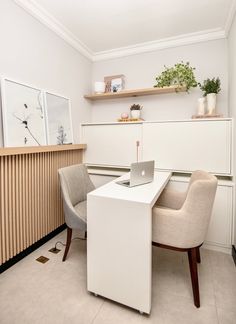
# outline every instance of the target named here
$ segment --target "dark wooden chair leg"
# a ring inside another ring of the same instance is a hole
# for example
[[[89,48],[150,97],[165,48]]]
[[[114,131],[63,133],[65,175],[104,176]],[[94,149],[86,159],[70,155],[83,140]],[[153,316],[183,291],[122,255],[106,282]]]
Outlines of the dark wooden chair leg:
[[[201,263],[200,249],[200,247],[197,247],[196,250],[197,263]]]
[[[68,227],[67,228],[67,238],[65,250],[64,255],[62,260],[63,262],[65,261],[70,247],[72,235],[72,229]]]
[[[197,265],[197,248],[191,248],[193,249],[189,249],[188,252],[189,265],[191,277],[192,286],[194,301],[195,306],[198,308],[200,307],[200,303],[199,288],[198,278]]]

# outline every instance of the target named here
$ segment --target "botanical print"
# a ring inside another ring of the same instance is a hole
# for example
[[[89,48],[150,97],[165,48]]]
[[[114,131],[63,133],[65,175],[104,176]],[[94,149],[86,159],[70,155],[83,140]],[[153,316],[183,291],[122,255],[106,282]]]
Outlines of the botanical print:
[[[4,137],[4,146],[31,146],[46,145],[45,122],[42,100],[42,91],[16,82],[5,79],[3,82],[2,92],[3,100],[3,115]]]
[[[46,92],[45,97],[46,104],[47,126],[48,140],[48,144],[52,145],[61,144],[70,144],[73,142],[72,137],[71,120],[70,115],[70,111],[69,100],[63,97]]]

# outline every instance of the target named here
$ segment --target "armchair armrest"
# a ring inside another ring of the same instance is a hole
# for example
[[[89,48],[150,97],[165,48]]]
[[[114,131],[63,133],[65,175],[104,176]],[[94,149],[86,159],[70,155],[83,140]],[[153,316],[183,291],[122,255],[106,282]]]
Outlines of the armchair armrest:
[[[162,193],[158,199],[155,205],[156,206],[162,206],[168,208],[175,209],[177,210],[181,208],[185,200],[186,196],[186,192],[180,192],[169,189],[164,189]]]
[[[177,210],[159,207],[154,207],[153,210],[152,238],[153,241],[162,244],[182,248],[189,248],[194,247],[200,245],[203,241],[202,234],[202,227],[193,219],[182,209]]]

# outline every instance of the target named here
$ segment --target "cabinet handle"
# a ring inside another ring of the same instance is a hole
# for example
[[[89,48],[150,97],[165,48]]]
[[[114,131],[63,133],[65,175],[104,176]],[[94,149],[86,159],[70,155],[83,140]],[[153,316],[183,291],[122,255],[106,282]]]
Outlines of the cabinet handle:
[[[140,141],[137,140],[136,143],[136,161],[138,162],[139,151]]]

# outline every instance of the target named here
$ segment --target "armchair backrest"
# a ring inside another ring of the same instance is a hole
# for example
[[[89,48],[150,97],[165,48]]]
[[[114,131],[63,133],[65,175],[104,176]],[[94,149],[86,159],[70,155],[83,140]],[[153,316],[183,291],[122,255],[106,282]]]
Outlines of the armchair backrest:
[[[77,205],[78,203],[83,201],[87,199],[87,194],[95,188],[88,174],[86,166],[83,164],[78,164],[62,168],[58,170],[60,178],[61,186],[63,197],[65,201],[73,206]]]
[[[208,173],[204,171],[195,171],[192,175],[190,181],[185,201],[181,209],[184,214],[188,217],[189,224],[191,224],[192,230],[192,234],[196,236],[195,240],[199,240],[199,242],[203,242],[206,235],[209,223],[216,192],[217,186],[217,179],[215,176]]]

